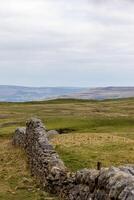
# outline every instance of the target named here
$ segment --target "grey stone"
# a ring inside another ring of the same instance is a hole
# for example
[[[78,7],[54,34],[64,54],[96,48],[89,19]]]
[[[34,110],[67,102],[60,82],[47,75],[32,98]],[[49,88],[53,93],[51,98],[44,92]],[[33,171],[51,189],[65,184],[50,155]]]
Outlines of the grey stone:
[[[54,136],[59,134],[58,131],[54,130],[51,130],[47,132],[47,137],[50,138]]]
[[[58,132],[54,131],[47,132],[41,120],[35,118],[29,119],[26,124],[26,128],[17,128],[13,137],[13,145],[18,146],[24,149],[27,155],[28,159],[29,166],[31,171],[31,174],[35,176],[41,184],[44,189],[46,188],[52,193],[59,195],[61,199],[70,200],[130,200],[134,200],[134,165],[130,165],[117,167],[103,168],[99,171],[94,169],[83,169],[74,173],[69,172],[51,144],[50,145],[48,139],[50,135],[54,135]]]

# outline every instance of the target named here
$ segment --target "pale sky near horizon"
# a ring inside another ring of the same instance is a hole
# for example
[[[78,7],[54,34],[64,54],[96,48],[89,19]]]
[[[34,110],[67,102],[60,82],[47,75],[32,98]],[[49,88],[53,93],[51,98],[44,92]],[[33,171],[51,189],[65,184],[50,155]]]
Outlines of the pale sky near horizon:
[[[134,2],[130,0],[47,0],[0,0],[0,85],[8,85],[41,86],[85,86],[89,87],[102,86],[134,86]]]

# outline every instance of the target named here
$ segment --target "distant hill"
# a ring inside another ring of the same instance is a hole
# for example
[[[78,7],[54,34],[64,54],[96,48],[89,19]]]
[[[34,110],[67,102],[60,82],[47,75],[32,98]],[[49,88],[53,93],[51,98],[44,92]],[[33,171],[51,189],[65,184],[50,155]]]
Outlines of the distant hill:
[[[12,86],[5,86],[1,85],[0,88],[0,101],[9,102],[22,102],[29,101],[40,100],[51,99],[56,98],[60,96],[74,93],[79,92],[83,89],[82,88],[68,87],[30,87]]]
[[[60,98],[85,99],[92,99],[96,100],[111,99],[123,98],[134,97],[134,87],[107,87],[87,88],[67,87],[30,87],[12,86],[0,86],[0,101],[3,102],[19,102],[34,101],[51,99]]]
[[[112,99],[123,98],[134,97],[134,87],[99,87],[95,88],[92,88],[86,89],[80,92],[74,94],[66,95],[62,96],[62,98],[66,98],[81,99],[91,99],[95,100]]]

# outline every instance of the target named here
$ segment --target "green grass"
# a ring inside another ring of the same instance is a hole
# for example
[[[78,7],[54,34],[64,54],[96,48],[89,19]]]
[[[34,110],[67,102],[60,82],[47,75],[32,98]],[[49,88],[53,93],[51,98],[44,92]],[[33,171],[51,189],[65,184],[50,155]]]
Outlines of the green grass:
[[[47,193],[42,191],[41,190],[33,178],[30,177],[30,173],[26,164],[25,157],[25,155],[23,151],[14,147],[11,145],[11,141],[6,139],[0,139],[0,199],[3,200],[24,200],[22,199],[29,200],[56,200],[56,198],[52,197]]]
[[[127,131],[133,132],[134,116],[134,99],[125,99],[123,100],[117,100],[99,101],[77,100],[55,100],[43,102],[25,103],[0,103],[0,126],[1,130],[0,132],[0,136],[5,137],[10,136],[11,134],[4,129],[8,128],[6,129],[11,128],[12,131],[14,127],[25,125],[25,121],[30,117],[35,116],[41,118],[46,124],[48,129],[70,128],[75,130],[75,132],[113,132],[117,131],[118,133]],[[5,130],[7,133],[5,135]]]
[[[95,167],[97,162],[99,161],[103,162],[103,166],[118,165],[130,163],[134,163],[134,98],[128,99],[109,100],[101,101],[77,100],[62,100],[64,99],[41,102],[15,103],[0,103],[0,138],[1,148],[5,143],[8,145],[3,148],[1,157],[5,156],[5,159],[0,164],[1,169],[5,169],[0,172],[0,189],[0,199],[9,200],[16,199],[41,199],[40,194],[35,188],[33,189],[35,192],[30,191],[27,189],[14,191],[16,186],[21,183],[22,174],[17,172],[24,161],[25,164],[25,156],[21,155],[23,160],[16,156],[20,151],[12,147],[7,143],[11,138],[14,133],[15,128],[19,126],[24,126],[27,119],[31,117],[38,117],[43,121],[48,129],[64,129],[68,130],[68,134],[60,135],[52,139],[52,143],[54,144],[57,151],[69,169],[74,170],[80,169],[86,167],[90,168]],[[24,175],[30,179],[28,170],[24,166],[23,171]],[[7,171],[12,165],[12,170],[8,172],[9,179],[7,176],[6,178]],[[13,160],[17,158],[19,160]]]
[[[108,133],[75,133],[72,135],[67,135],[57,136],[52,139],[52,142],[67,166],[69,168],[74,171],[83,168],[94,168],[97,166],[97,162],[99,161],[103,163],[103,166],[107,167],[111,165],[117,166],[129,163],[131,164],[134,163],[134,140],[128,139],[122,136],[120,137],[121,136],[112,135]]]

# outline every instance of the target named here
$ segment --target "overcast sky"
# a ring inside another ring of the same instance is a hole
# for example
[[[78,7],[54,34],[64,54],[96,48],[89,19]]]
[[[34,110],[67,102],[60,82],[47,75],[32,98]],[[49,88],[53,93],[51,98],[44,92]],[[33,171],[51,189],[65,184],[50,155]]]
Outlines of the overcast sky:
[[[0,0],[0,84],[4,84],[35,86],[105,86],[118,85],[134,86],[134,4],[133,0],[11,0]]]

